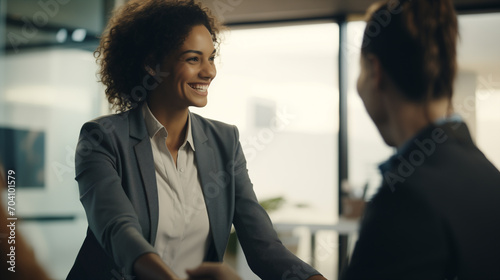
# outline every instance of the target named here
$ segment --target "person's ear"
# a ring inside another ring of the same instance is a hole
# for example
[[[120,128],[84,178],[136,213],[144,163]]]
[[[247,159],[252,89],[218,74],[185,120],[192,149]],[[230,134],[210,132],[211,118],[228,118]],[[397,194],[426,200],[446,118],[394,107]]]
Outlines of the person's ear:
[[[153,66],[151,65],[154,65],[153,60],[154,62],[152,55],[150,55],[145,59],[144,64],[144,68],[146,72],[152,76],[154,76],[156,75],[156,71],[155,71]]]
[[[144,68],[146,72],[152,76],[155,76],[156,75],[156,71],[152,69],[149,65],[145,65]]]
[[[373,81],[375,86],[380,89],[383,88],[384,82],[385,73],[381,64],[380,59],[376,56],[372,54],[368,54],[366,58],[366,62],[367,64],[366,66],[368,70],[368,73]]]

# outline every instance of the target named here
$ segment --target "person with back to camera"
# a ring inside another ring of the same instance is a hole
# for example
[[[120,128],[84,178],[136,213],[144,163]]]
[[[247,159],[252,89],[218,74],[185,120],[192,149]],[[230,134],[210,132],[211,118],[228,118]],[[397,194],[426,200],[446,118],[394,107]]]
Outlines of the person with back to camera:
[[[397,153],[380,166],[384,183],[368,204],[361,224],[359,236],[350,262],[341,279],[450,279],[500,279],[500,173],[475,145],[465,123],[456,114],[451,114],[452,108],[453,83],[457,69],[456,48],[458,33],[457,17],[451,0],[416,0],[412,1],[388,1],[376,3],[370,8],[361,51],[361,72],[356,86],[367,111],[387,144],[397,148]],[[373,25],[381,18],[389,22],[375,34]]]
[[[263,279],[280,279],[295,268],[301,269],[294,279],[325,279],[315,270],[288,251],[279,240],[267,214],[257,201],[247,170],[236,127],[204,118],[189,111],[189,106],[202,107],[207,103],[208,87],[216,75],[214,60],[217,51],[219,26],[209,11],[193,1],[135,0],[127,3],[112,16],[96,54],[101,67],[100,73],[108,100],[118,110],[118,114],[100,117],[83,125],[76,150],[76,179],[79,185],[80,199],[85,209],[89,226],[86,237],[67,279],[183,279],[187,277],[186,270],[196,268],[204,262],[221,262],[233,223],[249,264],[253,271]]]

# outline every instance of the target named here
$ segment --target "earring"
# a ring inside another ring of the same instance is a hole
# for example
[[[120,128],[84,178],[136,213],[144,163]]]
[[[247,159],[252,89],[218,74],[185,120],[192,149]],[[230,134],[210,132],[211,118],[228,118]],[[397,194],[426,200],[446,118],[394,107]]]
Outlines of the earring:
[[[147,71],[151,76],[155,76],[156,74],[156,72],[149,66],[145,66],[146,73]]]

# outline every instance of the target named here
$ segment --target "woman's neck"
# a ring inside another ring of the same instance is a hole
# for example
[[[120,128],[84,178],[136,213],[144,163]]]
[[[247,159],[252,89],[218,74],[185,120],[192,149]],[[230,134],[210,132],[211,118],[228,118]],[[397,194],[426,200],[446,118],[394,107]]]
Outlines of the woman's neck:
[[[427,104],[407,102],[401,102],[393,108],[398,108],[397,110],[393,110],[389,116],[389,120],[387,128],[387,136],[392,145],[390,146],[400,147],[416,135],[416,134],[429,125],[444,117],[448,116],[450,103],[448,99],[443,98],[441,99],[432,101]]]
[[[164,126],[168,133],[167,140],[166,142],[169,149],[173,149],[178,150],[184,141],[186,136],[188,116],[189,112],[188,108],[184,108],[180,109],[176,108],[170,108],[166,106],[159,102],[149,101],[148,99],[148,106],[152,113],[159,122]]]

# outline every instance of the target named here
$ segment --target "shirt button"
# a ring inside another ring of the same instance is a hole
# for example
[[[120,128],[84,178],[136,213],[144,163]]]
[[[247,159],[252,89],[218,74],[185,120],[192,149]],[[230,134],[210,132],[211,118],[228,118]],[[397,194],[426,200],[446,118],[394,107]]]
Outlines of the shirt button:
[[[179,170],[180,172],[184,172],[184,168],[180,168]]]

